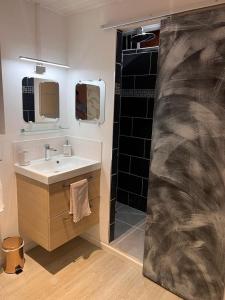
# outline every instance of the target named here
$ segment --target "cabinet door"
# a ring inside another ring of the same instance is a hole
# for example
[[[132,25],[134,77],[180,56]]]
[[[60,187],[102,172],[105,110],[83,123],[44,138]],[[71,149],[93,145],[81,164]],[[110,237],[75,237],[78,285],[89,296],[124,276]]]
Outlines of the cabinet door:
[[[73,238],[83,233],[89,228],[99,222],[99,207],[100,199],[98,196],[97,198],[90,200],[90,204],[92,213],[89,216],[85,217],[80,221],[76,223],[73,222],[72,216],[71,214],[70,216],[68,212],[65,212],[59,216],[58,216],[54,218],[50,219],[50,251],[53,250]]]
[[[17,174],[17,188],[18,210],[19,228],[20,234],[30,238],[32,240],[46,249],[48,249],[49,245],[49,200],[48,187],[43,184],[26,177]]]
[[[94,172],[73,178],[60,182],[50,185],[49,189],[50,197],[50,218],[56,217],[64,212],[68,213],[69,209],[70,191],[70,184],[86,178],[88,181],[88,188],[89,200],[91,200],[95,198],[100,197],[100,173],[98,172]]]

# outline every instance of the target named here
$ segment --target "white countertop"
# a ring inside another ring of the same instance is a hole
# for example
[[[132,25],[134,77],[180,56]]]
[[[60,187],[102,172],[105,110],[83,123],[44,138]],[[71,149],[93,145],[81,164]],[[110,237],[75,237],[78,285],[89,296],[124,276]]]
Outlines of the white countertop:
[[[101,168],[101,162],[87,159],[77,156],[65,157],[62,155],[56,155],[58,156],[53,156],[50,160],[46,161],[45,159],[40,159],[31,161],[29,165],[25,166],[18,165],[18,163],[14,164],[15,172],[19,174],[48,185],[54,183],[87,173],[97,170]]]

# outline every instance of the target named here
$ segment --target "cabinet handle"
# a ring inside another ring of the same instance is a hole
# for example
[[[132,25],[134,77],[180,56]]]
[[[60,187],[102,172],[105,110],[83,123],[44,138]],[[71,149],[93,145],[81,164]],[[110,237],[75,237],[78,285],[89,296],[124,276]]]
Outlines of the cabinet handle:
[[[70,216],[66,217],[63,217],[63,219],[64,221],[69,220],[70,220]]]

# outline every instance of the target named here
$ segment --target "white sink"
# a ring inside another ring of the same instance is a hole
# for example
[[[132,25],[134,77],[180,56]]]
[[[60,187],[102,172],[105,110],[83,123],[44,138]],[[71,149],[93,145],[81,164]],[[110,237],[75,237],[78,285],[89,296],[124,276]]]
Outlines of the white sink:
[[[76,156],[69,157],[65,157],[61,155],[56,156],[52,156],[51,160],[47,161],[43,159],[35,160],[31,161],[30,165],[26,166],[20,166],[17,162],[15,165],[15,172],[22,175],[41,182],[45,184],[50,184],[71,178],[77,176],[93,171],[100,169],[101,165],[100,161],[95,161]]]

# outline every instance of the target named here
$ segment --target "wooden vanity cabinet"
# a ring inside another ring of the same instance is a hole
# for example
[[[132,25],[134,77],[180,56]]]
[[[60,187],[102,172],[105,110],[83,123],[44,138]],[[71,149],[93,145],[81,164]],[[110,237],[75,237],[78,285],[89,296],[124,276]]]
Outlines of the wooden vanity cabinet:
[[[50,252],[73,238],[81,234],[91,227],[99,222],[100,187],[100,171],[95,171],[90,173],[48,185],[39,182],[24,176],[16,174],[17,182],[18,210],[19,222],[19,228],[21,235],[29,238]],[[92,213],[77,223],[73,222],[72,217],[69,213],[70,184],[86,178],[88,180],[89,200]]]

